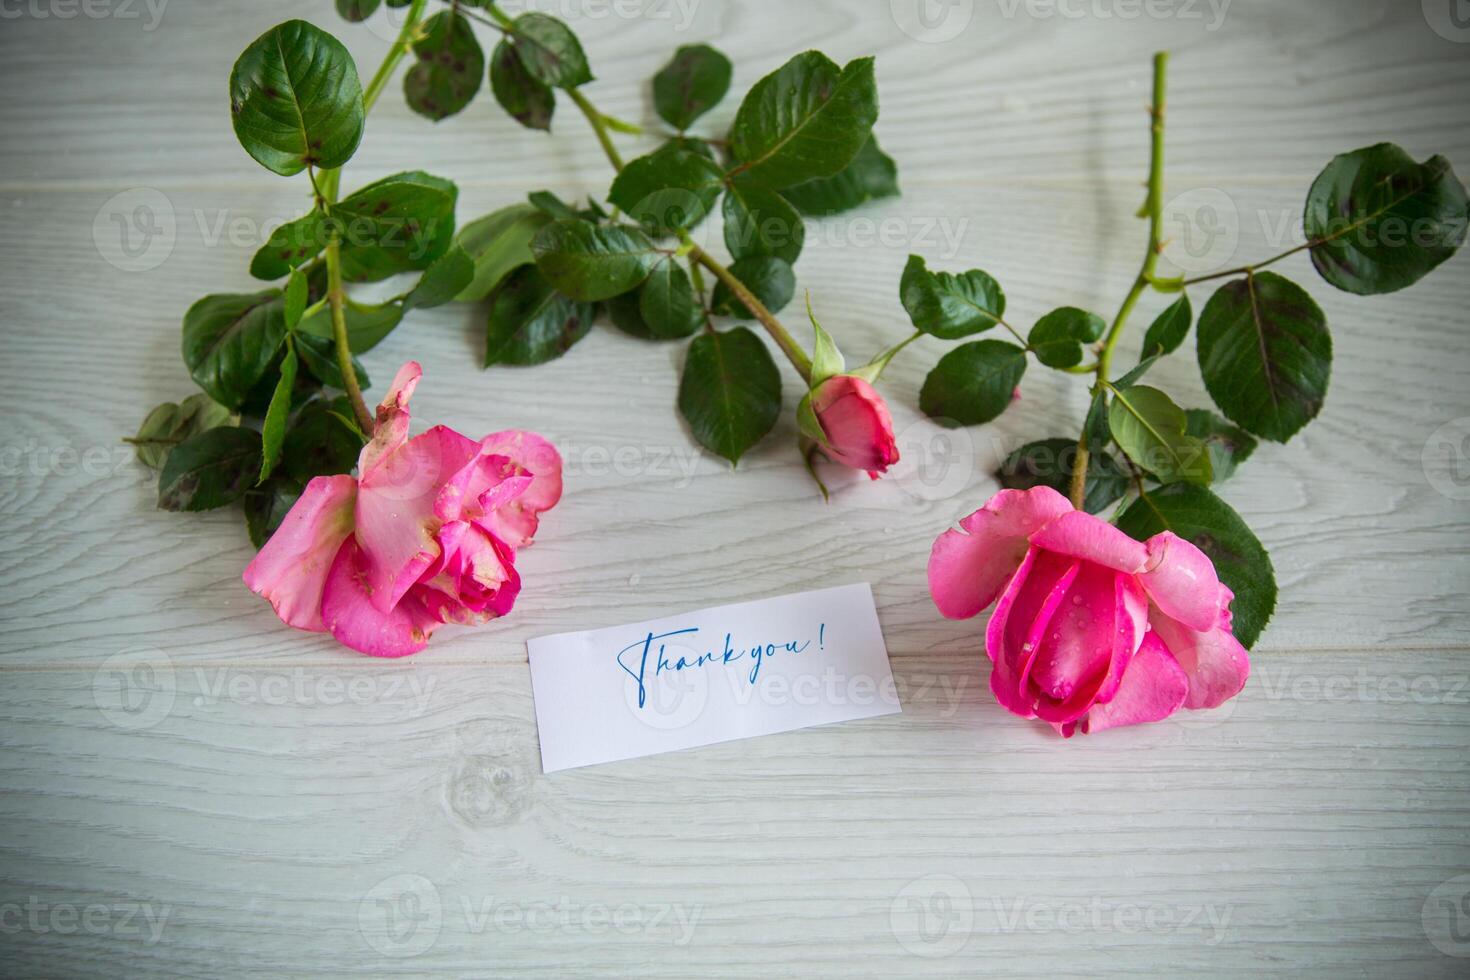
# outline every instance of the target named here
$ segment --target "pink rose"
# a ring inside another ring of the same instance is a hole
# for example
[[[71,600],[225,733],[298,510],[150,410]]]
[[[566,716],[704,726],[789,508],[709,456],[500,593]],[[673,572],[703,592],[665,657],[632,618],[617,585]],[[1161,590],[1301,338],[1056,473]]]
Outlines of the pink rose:
[[[1249,674],[1248,654],[1232,634],[1229,606],[1234,594],[1219,582],[1210,559],[1194,545],[1166,531],[1141,544],[1106,522],[1078,510],[1052,488],[1038,487],[1028,491],[1004,490],[960,523],[965,532],[948,530],[935,542],[928,568],[931,593],[942,614],[952,619],[971,619],[1000,598],[986,633],[986,650],[993,663],[991,687],[1001,705],[1018,716],[1048,721],[1064,736],[1165,719],[1180,708],[1214,709],[1240,692]]]
[[[374,657],[401,657],[422,651],[434,631],[445,624],[479,625],[509,612],[521,586],[514,565],[515,549],[531,544],[540,514],[557,504],[562,492],[562,461],[554,447],[539,436],[518,430],[499,433],[477,442],[441,425],[409,440],[409,401],[423,373],[412,361],[403,367],[378,411],[374,437],[360,454],[357,478],[346,475],[313,478],[281,526],[243,573],[246,585],[270,601],[281,621],[301,630],[331,633],[341,644]]]
[[[884,400],[866,380],[849,375],[834,375],[819,384],[812,392],[812,409],[825,436],[823,450],[832,460],[846,466],[866,471],[875,480],[899,459],[890,412]]]

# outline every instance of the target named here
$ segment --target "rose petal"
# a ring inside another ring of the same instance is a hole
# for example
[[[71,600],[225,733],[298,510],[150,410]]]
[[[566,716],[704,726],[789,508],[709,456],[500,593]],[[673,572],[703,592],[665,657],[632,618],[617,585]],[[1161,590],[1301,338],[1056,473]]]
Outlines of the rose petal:
[[[1057,612],[1052,616],[1036,655],[1031,680],[1038,718],[1057,724],[1077,720],[1087,713],[1095,701],[1112,699],[1143,633],[1146,603],[1136,598],[1130,602],[1130,594],[1140,592],[1130,577],[1091,562],[1083,562]]]
[[[1221,612],[1221,586],[1214,567],[1208,556],[1192,543],[1170,532],[1162,532],[1146,541],[1147,559],[1146,570],[1139,574],[1138,578],[1154,603],[1168,616],[1197,631],[1211,630],[1218,622]]]
[[[520,579],[514,568],[512,551],[472,523],[460,521],[445,525],[438,534],[442,556],[425,576],[420,587],[414,589],[435,619],[464,625],[481,625],[510,611],[519,592]]]
[[[320,632],[325,630],[321,613],[323,587],[336,555],[346,537],[351,534],[357,483],[350,475],[316,477],[311,480],[278,529],[247,567],[243,576],[246,586],[270,601],[282,622],[298,629]]]
[[[422,376],[422,367],[416,362],[410,361],[400,369],[388,394],[378,408],[373,437],[361,453],[359,459],[359,477],[365,477],[407,440],[411,421],[409,410],[409,403]]]
[[[1028,688],[1027,681],[1043,633],[1081,567],[1077,561],[1033,548],[1027,555],[1003,596],[987,627],[987,651],[995,665],[991,677],[991,687],[1001,705],[1021,717],[1034,717],[1036,697]]]
[[[364,556],[355,539],[349,536],[341,545],[328,576],[322,599],[322,615],[326,627],[339,642],[350,648],[374,657],[397,658],[417,653],[426,647],[430,636],[442,624],[431,615],[417,594],[409,593],[387,613],[378,609],[370,597]]]
[[[1038,547],[1095,563],[1129,574],[1139,572],[1146,564],[1147,554],[1145,546],[1099,518],[1081,511],[1069,510],[1030,536],[1030,543]]]
[[[1129,664],[1115,697],[1108,703],[1094,706],[1080,726],[1084,734],[1093,734],[1112,728],[1163,720],[1171,715],[1183,705],[1188,692],[1188,681],[1184,672],[1155,634],[1148,633]]]
[[[899,455],[894,436],[891,414],[885,402],[868,381],[848,375],[838,375],[827,379],[813,392],[812,409],[826,438],[823,450],[832,460],[846,466],[866,471],[875,479],[898,461]]]
[[[535,433],[519,430],[511,430],[490,435],[480,443],[480,454],[507,457],[532,478],[531,483],[516,498],[489,509],[481,523],[487,531],[513,548],[519,548],[531,544],[539,523],[539,514],[553,508],[559,501],[563,493],[562,458],[553,445]],[[477,484],[472,482],[469,492],[476,493]]]
[[[361,479],[356,508],[356,537],[364,553],[365,584],[370,598],[380,612],[387,613],[419,579],[440,554],[434,535],[445,516],[458,510],[471,474],[469,466],[479,452],[476,443],[444,426],[438,426],[405,443]]]
[[[983,508],[960,521],[962,531],[948,530],[935,541],[928,566],[929,589],[940,612],[950,619],[971,619],[995,601],[1024,559],[1029,547],[1027,539],[1048,523],[1073,509],[1065,498],[1050,488],[1038,487],[1028,491],[1006,490],[996,494]]]
[[[1230,631],[1228,615],[1222,616],[1219,625],[1207,631],[1194,631],[1184,624],[1171,618],[1158,607],[1150,610],[1150,624],[1188,677],[1188,698],[1184,705],[1193,710],[1215,708],[1239,694],[1249,677],[1250,665],[1248,653]]]

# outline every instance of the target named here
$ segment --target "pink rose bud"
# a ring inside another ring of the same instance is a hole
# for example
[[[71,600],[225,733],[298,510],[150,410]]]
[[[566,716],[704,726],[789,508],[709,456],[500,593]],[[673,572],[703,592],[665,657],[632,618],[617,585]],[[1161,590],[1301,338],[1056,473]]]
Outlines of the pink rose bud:
[[[835,375],[820,383],[812,392],[812,409],[825,436],[824,451],[834,462],[867,472],[875,480],[899,459],[890,412],[884,400],[867,381],[850,375]]]
[[[1166,531],[1141,544],[1101,519],[1074,509],[1064,497],[1048,487],[1003,491],[936,541],[927,567],[931,593],[942,614],[953,619],[969,619],[999,600],[986,633],[986,651],[993,664],[991,687],[999,703],[1013,714],[1048,721],[1064,736],[1162,720],[1180,709],[1213,709],[1239,694],[1249,675],[1249,655],[1232,634],[1229,606],[1235,596],[1218,579],[1211,560],[1193,544]]]
[[[416,362],[403,366],[378,412],[374,437],[360,454],[357,477],[342,475],[313,478],[278,530],[243,573],[246,586],[270,601],[281,621],[300,630],[331,633],[341,644],[374,657],[400,657],[422,651],[434,631],[444,624],[479,625],[510,612],[521,585],[514,565],[515,549],[530,545],[541,513],[554,507],[562,493],[562,460],[553,446],[531,432],[501,432],[476,442],[442,425],[410,439],[408,403],[423,372]]]

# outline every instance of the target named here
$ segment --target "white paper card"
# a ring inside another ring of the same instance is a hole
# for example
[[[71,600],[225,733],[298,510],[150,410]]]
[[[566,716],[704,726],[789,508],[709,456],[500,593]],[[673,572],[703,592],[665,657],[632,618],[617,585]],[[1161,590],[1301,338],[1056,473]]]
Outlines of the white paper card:
[[[709,609],[637,624],[532,639],[528,647],[544,772],[551,772],[832,723],[897,713],[901,710],[870,586],[859,584]]]

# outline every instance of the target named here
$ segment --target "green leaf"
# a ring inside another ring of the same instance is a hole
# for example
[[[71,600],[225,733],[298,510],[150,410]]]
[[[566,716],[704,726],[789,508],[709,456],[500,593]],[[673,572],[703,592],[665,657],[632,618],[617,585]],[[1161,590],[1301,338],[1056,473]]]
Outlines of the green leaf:
[[[415,112],[437,122],[463,110],[479,91],[485,71],[484,53],[468,20],[452,9],[435,14],[420,26],[417,39],[411,49],[418,60],[405,75],[404,88],[407,103]]]
[[[778,313],[790,303],[795,294],[795,276],[790,264],[774,256],[751,256],[734,261],[728,269],[771,313]],[[722,281],[715,288],[711,302],[713,313],[754,320],[754,315]]]
[[[502,40],[496,47],[491,57],[490,78],[493,93],[497,101],[510,116],[526,128],[549,132],[555,109],[555,97],[552,88],[539,80],[527,70],[515,48],[508,40]]]
[[[814,344],[811,369],[810,386],[813,390],[824,381],[845,371],[846,367],[845,359],[833,339],[816,318],[811,301],[810,292],[807,296],[807,313],[814,330]]]
[[[403,309],[399,304],[365,305],[348,299],[344,307],[344,316],[350,349],[356,353],[367,353],[379,344],[399,325],[403,317]],[[297,328],[297,332],[329,339],[334,337],[330,308],[324,304],[321,309],[304,318]]]
[[[1389,293],[1411,286],[1456,253],[1465,240],[1470,211],[1466,191],[1447,160],[1437,155],[1419,165],[1397,145],[1383,143],[1336,157],[1313,184],[1306,201],[1304,225],[1314,264],[1324,279],[1341,290],[1362,295]]]
[[[831,177],[814,179],[785,189],[780,193],[802,214],[810,216],[829,216],[847,211],[874,200],[899,195],[896,163],[880,149],[875,136],[869,138],[852,162],[842,171]]]
[[[607,300],[603,304],[613,324],[624,333],[643,340],[658,340],[643,318],[641,306],[641,288]]]
[[[1182,295],[1155,320],[1146,333],[1140,358],[1140,362],[1152,357],[1168,355],[1178,349],[1186,338],[1193,322],[1192,304],[1187,295]]]
[[[739,326],[726,332],[701,334],[690,344],[679,392],[679,407],[699,444],[734,464],[774,428],[781,411],[781,380],[779,371],[763,341],[748,329]]]
[[[1056,438],[1028,444],[1010,455],[1001,466],[998,477],[1001,487],[1008,489],[1028,490],[1038,486],[1047,486],[1067,497],[1070,493],[1072,476],[1075,469],[1078,445],[1075,440]],[[1130,474],[1108,453],[1100,451],[1089,452],[1087,488],[1084,499],[1084,510],[1097,515],[1121,498],[1129,488]]]
[[[1113,388],[1127,388],[1137,383],[1150,371],[1161,355],[1155,355],[1144,359],[1132,369],[1112,382]]]
[[[716,153],[709,143],[701,139],[685,135],[673,137],[666,140],[661,148],[667,150],[681,150],[695,153],[710,160],[716,160]]]
[[[296,353],[309,374],[324,385],[345,392],[346,387],[337,358],[336,346],[334,340],[312,334],[298,332],[293,335],[293,342]],[[371,388],[371,380],[361,363],[353,355],[352,360],[354,371],[360,387],[364,390]]]
[[[662,119],[681,132],[688,129],[693,122],[720,102],[729,91],[733,70],[731,63],[722,53],[706,44],[679,47],[671,61],[653,79],[654,106]]]
[[[731,150],[740,163],[731,174],[753,184],[778,190],[819,178],[832,177],[846,169],[866,143],[879,112],[873,58],[857,59],[841,69],[822,53],[811,51],[795,56],[781,68],[757,82],[743,101],[731,130]]]
[[[283,277],[320,254],[326,245],[327,237],[322,212],[314,208],[310,213],[278,227],[271,234],[266,244],[255,253],[250,268],[251,275],[257,279],[273,281]]]
[[[589,83],[593,78],[583,49],[575,34],[561,21],[541,13],[526,13],[516,18],[510,34],[523,65],[532,76],[551,87],[570,89]]]
[[[695,295],[690,277],[678,261],[670,256],[657,266],[639,291],[639,306],[640,318],[654,337],[661,339],[675,339],[690,336],[698,330],[703,321],[703,312]]]
[[[1006,303],[1004,293],[998,283],[983,271],[974,270],[958,275],[928,271],[924,258],[914,255],[909,258],[900,286],[902,302],[916,329],[941,339],[958,339],[992,328],[1003,317]]]
[[[1089,449],[1093,451],[1099,451],[1106,447],[1112,440],[1108,417],[1109,406],[1106,388],[1099,387],[1094,393],[1083,427]]]
[[[360,81],[351,55],[336,38],[299,19],[273,27],[248,47],[235,64],[230,81],[232,119],[237,138],[248,153],[268,169],[283,176],[293,176],[311,165],[323,170],[341,167],[353,156],[362,138],[365,118]]]
[[[583,213],[550,191],[543,190],[530,193],[527,198],[530,205],[536,208],[552,219],[583,220],[596,222],[594,218]]]
[[[246,520],[248,534],[253,545],[260,550],[279,528],[303,491],[303,487],[285,478],[278,477],[267,481],[264,485],[248,490],[243,496],[243,508]]]
[[[738,183],[731,186],[723,201],[724,239],[732,257],[737,259],[752,256],[775,256],[794,266],[803,248],[806,231],[805,223],[794,207],[778,193],[754,186]]]
[[[1277,442],[1287,442],[1319,413],[1325,400],[1331,372],[1332,343],[1324,313],[1306,292],[1292,282],[1274,273],[1262,272],[1219,288],[1200,315],[1197,340],[1199,366],[1210,396],[1229,419],[1255,435]]]
[[[608,200],[651,234],[694,227],[707,216],[718,198],[723,186],[723,173],[715,163],[695,153],[666,148],[632,161],[620,172],[612,185]]]
[[[347,420],[353,417],[353,410],[346,397],[329,400],[312,400],[298,412],[286,436],[277,475],[303,486],[315,477],[351,473],[355,467],[365,440]]]
[[[310,298],[310,285],[307,275],[298,270],[291,271],[284,293],[283,304],[283,316],[288,330],[294,330],[302,318]]]
[[[472,258],[475,268],[474,280],[455,298],[461,302],[476,302],[485,298],[514,268],[535,262],[530,246],[537,233],[551,220],[541,210],[526,204],[515,204],[465,225],[455,242]]]
[[[253,430],[239,427],[218,427],[198,434],[177,446],[169,455],[160,476],[157,503],[163,510],[198,512],[222,507],[238,499],[254,484],[261,465],[261,435]]]
[[[360,22],[368,19],[380,6],[381,0],[336,0],[336,7],[340,16],[352,22]]]
[[[272,289],[254,294],[216,294],[201,299],[187,312],[183,323],[182,354],[195,382],[216,401],[232,410],[238,410],[256,383],[264,377],[286,335],[282,293]]]
[[[1117,523],[1121,530],[1140,541],[1169,530],[1196,545],[1213,561],[1219,579],[1236,594],[1231,606],[1234,636],[1248,649],[1254,646],[1276,607],[1277,587],[1271,562],[1263,546],[1234,510],[1208,489],[1181,482],[1152,491],[1129,507]]]
[[[269,478],[281,451],[285,437],[287,420],[291,409],[292,394],[296,383],[298,360],[294,347],[288,338],[286,345],[286,354],[281,366],[279,378],[264,419],[261,433],[262,445],[262,455],[258,483],[263,483]]]
[[[577,301],[596,302],[630,291],[643,283],[663,253],[637,229],[596,225],[586,221],[558,220],[543,227],[532,241],[531,249],[541,273],[555,289]]]
[[[1096,341],[1107,327],[1105,323],[1098,315],[1076,308],[1064,307],[1047,314],[1032,328],[1027,341],[1040,362],[1051,368],[1067,368],[1081,364],[1083,357],[1083,344]]]
[[[475,262],[461,246],[454,246],[426,270],[415,287],[403,301],[404,313],[417,308],[430,308],[444,305],[451,302],[471,284],[476,274]]]
[[[423,270],[447,252],[454,240],[457,187],[450,181],[417,171],[395,174],[364,187],[332,207],[331,226],[340,236],[343,275],[352,282],[377,281],[402,272]]]
[[[145,466],[157,470],[162,468],[174,447],[197,434],[221,426],[238,424],[238,416],[201,393],[190,396],[179,403],[165,403],[150,411],[132,441],[137,457]]]
[[[1237,467],[1247,461],[1257,447],[1257,441],[1249,434],[1207,410],[1193,409],[1186,411],[1186,433],[1204,443],[1210,454],[1215,483],[1221,482],[1232,476]]]
[[[487,336],[486,367],[498,364],[525,366],[543,363],[560,357],[588,333],[595,319],[595,308],[591,303],[576,301],[560,293],[545,279],[536,266],[524,266],[514,271],[496,291],[491,300]]]
[[[1024,375],[1027,364],[1024,350],[1012,344],[994,340],[983,340],[965,344],[946,354],[928,376],[921,392],[920,405],[925,414],[944,425],[965,426],[988,423],[1001,415],[1012,402],[1014,393]]]
[[[1135,386],[1114,391],[1109,416],[1110,427],[1114,439],[1122,450],[1136,465],[1167,483],[1182,481],[1208,485],[1213,477],[1210,456],[1203,444],[1186,433],[1186,419],[1183,411],[1163,392],[1147,386]]]

